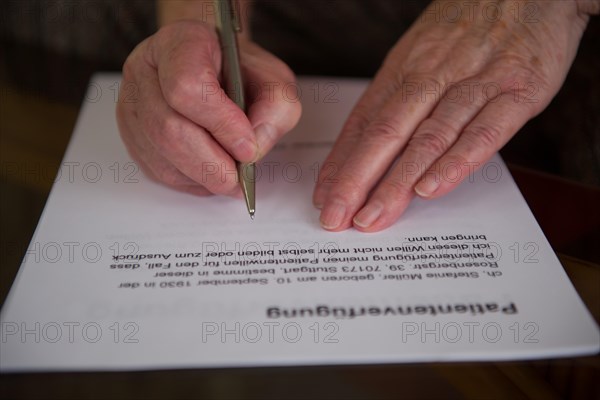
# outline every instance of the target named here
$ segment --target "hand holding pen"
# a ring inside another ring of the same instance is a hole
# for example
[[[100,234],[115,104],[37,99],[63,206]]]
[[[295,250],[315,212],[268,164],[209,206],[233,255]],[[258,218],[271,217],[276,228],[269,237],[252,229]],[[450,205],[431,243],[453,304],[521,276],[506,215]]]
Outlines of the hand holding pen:
[[[176,189],[200,195],[216,194],[242,197],[236,164],[253,162],[263,157],[283,135],[293,128],[300,117],[301,107],[299,102],[286,101],[282,88],[295,80],[293,73],[284,63],[242,35],[239,41],[241,70],[245,84],[253,89],[246,92],[246,113],[226,95],[221,77],[223,55],[214,23],[215,13],[213,8],[211,13],[206,15],[185,14],[186,21],[175,16],[155,34],[138,45],[128,58],[123,69],[123,78],[117,111],[117,119],[122,137],[131,155],[149,176]]]

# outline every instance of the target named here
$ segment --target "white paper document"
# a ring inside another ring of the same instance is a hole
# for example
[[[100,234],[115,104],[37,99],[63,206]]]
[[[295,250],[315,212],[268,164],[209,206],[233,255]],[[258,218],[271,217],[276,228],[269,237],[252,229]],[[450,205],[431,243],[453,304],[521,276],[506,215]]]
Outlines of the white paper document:
[[[120,75],[102,74],[93,78],[74,134],[42,216],[17,277],[1,313],[0,367],[3,372],[41,370],[118,370],[180,368],[524,359],[598,353],[600,338],[597,326],[578,296],[499,156],[472,173],[453,193],[434,201],[414,200],[400,220],[386,231],[368,235],[354,230],[334,234],[321,229],[311,198],[316,175],[351,109],[366,86],[367,81],[303,78],[290,101],[303,101],[302,121],[257,167],[257,218],[250,220],[243,200],[220,197],[201,198],[169,189],[148,179],[131,160],[119,137],[114,115]],[[208,165],[205,174],[216,173]]]

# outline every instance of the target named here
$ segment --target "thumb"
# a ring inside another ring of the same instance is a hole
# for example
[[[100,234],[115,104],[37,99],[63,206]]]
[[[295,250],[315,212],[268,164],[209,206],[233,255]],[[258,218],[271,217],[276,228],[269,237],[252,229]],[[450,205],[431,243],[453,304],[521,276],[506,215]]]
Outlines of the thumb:
[[[248,103],[247,114],[251,124],[254,129],[259,150],[259,158],[263,157],[277,142],[282,136],[288,132],[298,123],[301,113],[301,106],[297,83],[294,74],[285,63],[255,44],[247,42],[243,44],[241,60],[247,93]]]

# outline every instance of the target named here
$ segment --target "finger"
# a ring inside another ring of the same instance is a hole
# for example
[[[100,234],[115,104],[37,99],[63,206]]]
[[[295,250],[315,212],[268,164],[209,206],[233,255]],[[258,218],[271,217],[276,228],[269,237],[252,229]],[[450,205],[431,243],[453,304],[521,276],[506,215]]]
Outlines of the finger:
[[[415,187],[415,192],[420,196],[426,198],[436,198],[446,194],[452,190],[475,170],[481,166],[505,144],[536,112],[535,105],[524,102],[512,93],[503,93],[492,102],[488,103],[476,117],[465,128],[456,142],[448,151],[430,167]]]
[[[157,70],[161,91],[169,106],[188,119],[207,130],[226,151],[239,161],[247,162],[255,160],[259,155],[255,136],[251,125],[243,110],[227,97],[218,80],[221,52],[216,34],[204,25],[192,22],[183,23],[165,27],[164,31],[152,37],[147,56],[150,65]]]
[[[383,176],[404,146],[421,121],[429,115],[438,100],[436,97],[429,98],[423,97],[423,93],[439,93],[443,84],[431,79],[414,80],[407,82],[414,82],[415,87],[402,85],[401,89],[393,96],[370,123],[348,156],[339,174],[339,181],[331,186],[321,213],[321,224],[325,229],[335,231],[346,229],[351,226],[354,215],[363,204],[369,192]]]
[[[175,189],[202,196],[210,195],[210,192],[182,173],[163,157],[159,153],[148,140],[145,135],[141,133],[141,129],[132,129],[131,125],[136,126],[140,125],[136,115],[135,108],[130,105],[122,103],[117,109],[117,119],[119,126],[119,131],[129,154],[143,172],[151,179],[170,186]]]
[[[411,47],[404,45],[402,39],[390,52],[383,65],[372,82],[353,109],[331,151],[321,167],[313,195],[313,203],[315,207],[321,209],[332,186],[339,182],[337,175],[346,163],[348,156],[352,151],[367,127],[390,98],[401,89],[404,81],[402,66],[398,64],[392,54],[398,54],[400,60],[404,58]]]
[[[189,186],[173,186],[174,189],[181,192],[192,194],[197,196],[204,197],[213,195],[213,194],[203,187],[196,185],[191,185]],[[238,197],[240,196],[236,196],[232,194],[232,197]]]
[[[365,204],[353,219],[353,226],[359,230],[368,232],[381,230],[393,224],[402,214],[414,196],[414,186],[429,167],[452,146],[464,128],[477,114],[488,100],[485,91],[475,89],[480,87],[476,81],[458,83],[447,90],[443,98],[429,117],[422,122],[408,142],[405,149],[399,159],[391,170],[377,186]]]
[[[144,172],[152,179],[175,188],[180,187],[189,187],[196,186],[199,188],[203,187],[185,175],[164,158],[160,154],[149,142],[140,149],[138,143],[131,144],[128,140],[126,144],[132,157]],[[203,188],[203,193],[210,194],[209,191]]]
[[[378,76],[361,97],[345,123],[340,134],[335,143],[333,148],[319,169],[319,173],[313,196],[313,203],[315,207],[321,209],[326,199],[332,185],[340,181],[337,176],[344,164],[347,158],[368,125],[374,118],[378,111],[400,86],[402,84],[395,85],[388,82],[401,82],[401,78],[397,77],[393,78],[382,74],[382,76]]]
[[[296,90],[297,86],[293,72],[280,60],[256,45],[246,44],[242,57],[243,74],[246,80],[248,103],[248,117],[255,132],[259,150],[259,158],[263,157],[277,142],[284,134],[288,132],[298,123],[301,113],[301,104]]]
[[[149,178],[162,184],[166,184],[175,190],[203,197],[213,195],[209,190],[201,186],[182,173],[156,152],[149,152],[146,147],[141,151],[137,146],[137,144],[133,143],[129,140],[124,140],[128,149],[129,154],[138,166]],[[227,195],[232,197],[240,197],[240,192],[239,187]]]
[[[156,151],[179,171],[208,190],[212,193],[226,195],[234,192],[238,185],[237,180],[237,172],[234,161],[231,157],[212,136],[203,129],[171,108],[162,96],[158,78],[155,70],[145,63],[132,63],[139,87],[139,99],[137,111],[140,124],[138,128],[148,139]]]

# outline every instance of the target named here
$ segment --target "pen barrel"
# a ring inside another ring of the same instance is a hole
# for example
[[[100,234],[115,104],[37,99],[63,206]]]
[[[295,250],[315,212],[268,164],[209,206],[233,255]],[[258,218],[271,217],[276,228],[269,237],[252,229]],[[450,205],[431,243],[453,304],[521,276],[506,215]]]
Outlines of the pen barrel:
[[[215,0],[216,16],[216,25],[221,45],[222,55],[222,84],[225,91],[229,98],[233,101],[244,111],[246,111],[245,97],[240,63],[238,41],[236,31],[234,8],[231,0]]]
[[[221,45],[222,55],[222,85],[229,98],[233,101],[246,113],[245,97],[241,70],[239,50],[236,32],[240,30],[239,20],[235,17],[235,9],[231,0],[215,0],[216,18],[216,23],[217,31]],[[238,175],[249,214],[253,219],[255,211],[255,167],[254,163],[243,163],[237,162]]]

